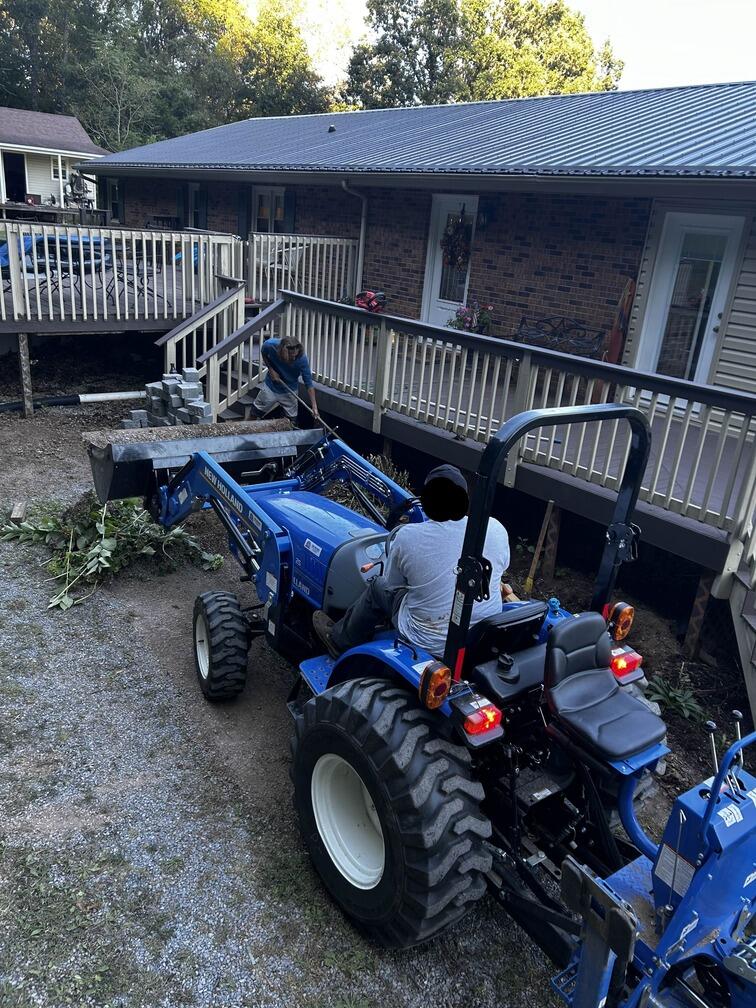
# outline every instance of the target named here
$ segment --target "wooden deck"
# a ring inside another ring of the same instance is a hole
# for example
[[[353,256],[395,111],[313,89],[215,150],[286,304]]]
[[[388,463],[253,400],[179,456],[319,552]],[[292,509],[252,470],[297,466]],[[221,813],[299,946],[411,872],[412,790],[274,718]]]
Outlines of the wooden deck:
[[[192,315],[207,303],[205,292],[199,290],[195,277],[187,277],[181,268],[164,272],[160,268],[145,275],[120,274],[109,266],[74,282],[66,275],[59,278],[53,275],[49,283],[43,275],[38,280],[28,275],[20,295],[24,313],[18,318],[13,318],[14,296],[7,284],[4,293],[5,319],[0,322],[0,332],[70,333],[75,332],[112,332],[130,329],[168,331],[179,321]]]
[[[756,396],[630,371],[622,367],[511,342],[469,335],[407,319],[373,315],[292,292],[282,292],[281,299],[259,318],[205,353],[202,364],[208,368],[208,397],[220,413],[232,407],[259,381],[259,344],[273,332],[293,332],[305,342],[324,406],[337,417],[473,471],[483,447],[508,417],[527,409],[604,403],[634,404],[646,414],[653,436],[637,512],[644,527],[644,539],[720,573],[737,560],[739,547],[749,559],[756,508]],[[627,453],[629,428],[621,421],[555,427],[529,435],[502,475],[502,482],[597,520],[606,521]]]
[[[15,222],[6,225],[6,241],[0,244],[0,332],[24,332],[39,333],[139,329],[166,330],[214,300],[220,291],[218,277],[244,275],[244,243],[234,236],[205,232],[166,232],[108,228],[56,226]]]

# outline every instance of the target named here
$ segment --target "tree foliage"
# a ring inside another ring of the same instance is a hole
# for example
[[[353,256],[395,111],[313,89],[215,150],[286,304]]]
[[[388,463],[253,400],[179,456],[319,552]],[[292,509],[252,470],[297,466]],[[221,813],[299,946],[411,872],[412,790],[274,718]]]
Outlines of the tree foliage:
[[[357,46],[350,62],[346,99],[356,105],[373,108],[614,89],[622,70],[622,62],[616,59],[608,42],[597,50],[586,28],[583,17],[561,0],[368,0],[368,22],[374,38]]]
[[[242,0],[0,0],[0,104],[43,111],[76,114],[98,143],[115,150],[224,123],[244,117],[325,110],[328,95],[313,68],[307,49],[284,0],[262,0],[255,18],[249,18]]]

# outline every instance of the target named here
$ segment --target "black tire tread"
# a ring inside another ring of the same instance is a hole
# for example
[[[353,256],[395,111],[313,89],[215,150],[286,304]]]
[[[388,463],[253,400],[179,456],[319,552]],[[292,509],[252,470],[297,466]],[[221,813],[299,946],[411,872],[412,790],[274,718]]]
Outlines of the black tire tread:
[[[210,652],[210,673],[207,680],[199,682],[206,697],[212,700],[234,699],[245,689],[247,676],[248,626],[236,595],[230,592],[214,591],[200,594],[195,601],[195,619],[199,609],[203,612],[208,628]]]
[[[484,796],[482,784],[472,776],[470,751],[438,735],[437,715],[421,707],[408,691],[383,679],[367,678],[340,683],[307,703],[297,722],[292,748],[294,758],[308,731],[325,720],[356,740],[373,764],[389,794],[400,829],[405,852],[405,889],[392,917],[378,925],[361,925],[377,942],[390,947],[405,947],[426,941],[458,921],[486,891],[485,873],[491,868],[492,857],[481,841],[491,836],[491,824],[479,809]]]

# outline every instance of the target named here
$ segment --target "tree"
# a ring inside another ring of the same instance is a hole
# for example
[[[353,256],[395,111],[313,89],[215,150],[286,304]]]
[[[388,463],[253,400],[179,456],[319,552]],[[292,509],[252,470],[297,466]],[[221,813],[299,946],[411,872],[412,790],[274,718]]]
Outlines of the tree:
[[[292,17],[291,10],[280,0],[262,0],[257,17],[245,39],[245,51],[240,62],[241,86],[237,99],[235,118],[243,117],[309,113],[326,111],[329,106],[329,96],[320,78],[315,72],[304,40]]]
[[[254,21],[247,14],[243,0],[0,0],[0,104],[43,111],[75,114],[102,145],[118,149],[199,130],[251,115],[278,115],[327,109],[329,96],[314,70],[302,37],[283,0],[264,0]]]
[[[563,0],[413,0],[410,4],[397,0],[368,0],[368,22],[376,40],[357,45],[350,63],[346,100],[370,108],[462,101],[614,89],[623,66],[614,56],[608,41],[598,51],[586,29],[583,16],[571,10]]]
[[[0,0],[0,103],[15,107],[44,111],[66,111],[60,105],[61,98],[80,85],[79,67],[82,60],[92,58],[94,40],[101,27],[101,12],[97,4],[81,0]]]
[[[151,83],[141,75],[142,68],[137,54],[131,46],[118,46],[101,42],[92,61],[83,68],[87,99],[74,107],[93,138],[108,149],[117,151],[128,147],[140,145],[153,139],[157,113],[153,105]]]
[[[460,58],[463,40],[463,21],[458,0],[368,0],[368,25],[376,38],[373,42],[364,41],[356,46],[350,61],[345,96],[348,103],[368,108],[444,103],[453,100],[463,86]]]

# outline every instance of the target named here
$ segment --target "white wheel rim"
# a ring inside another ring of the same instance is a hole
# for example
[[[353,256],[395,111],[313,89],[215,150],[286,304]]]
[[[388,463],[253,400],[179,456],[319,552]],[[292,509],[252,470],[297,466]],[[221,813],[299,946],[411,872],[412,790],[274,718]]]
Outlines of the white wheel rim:
[[[322,841],[336,868],[354,887],[365,890],[373,889],[381,880],[385,866],[385,844],[379,818],[369,792],[360,776],[348,762],[336,754],[327,754],[320,757],[314,767],[311,782],[311,799],[317,827]]]
[[[205,680],[208,678],[210,661],[209,656],[209,634],[206,619],[201,613],[196,617],[195,626],[195,649],[200,676]]]

